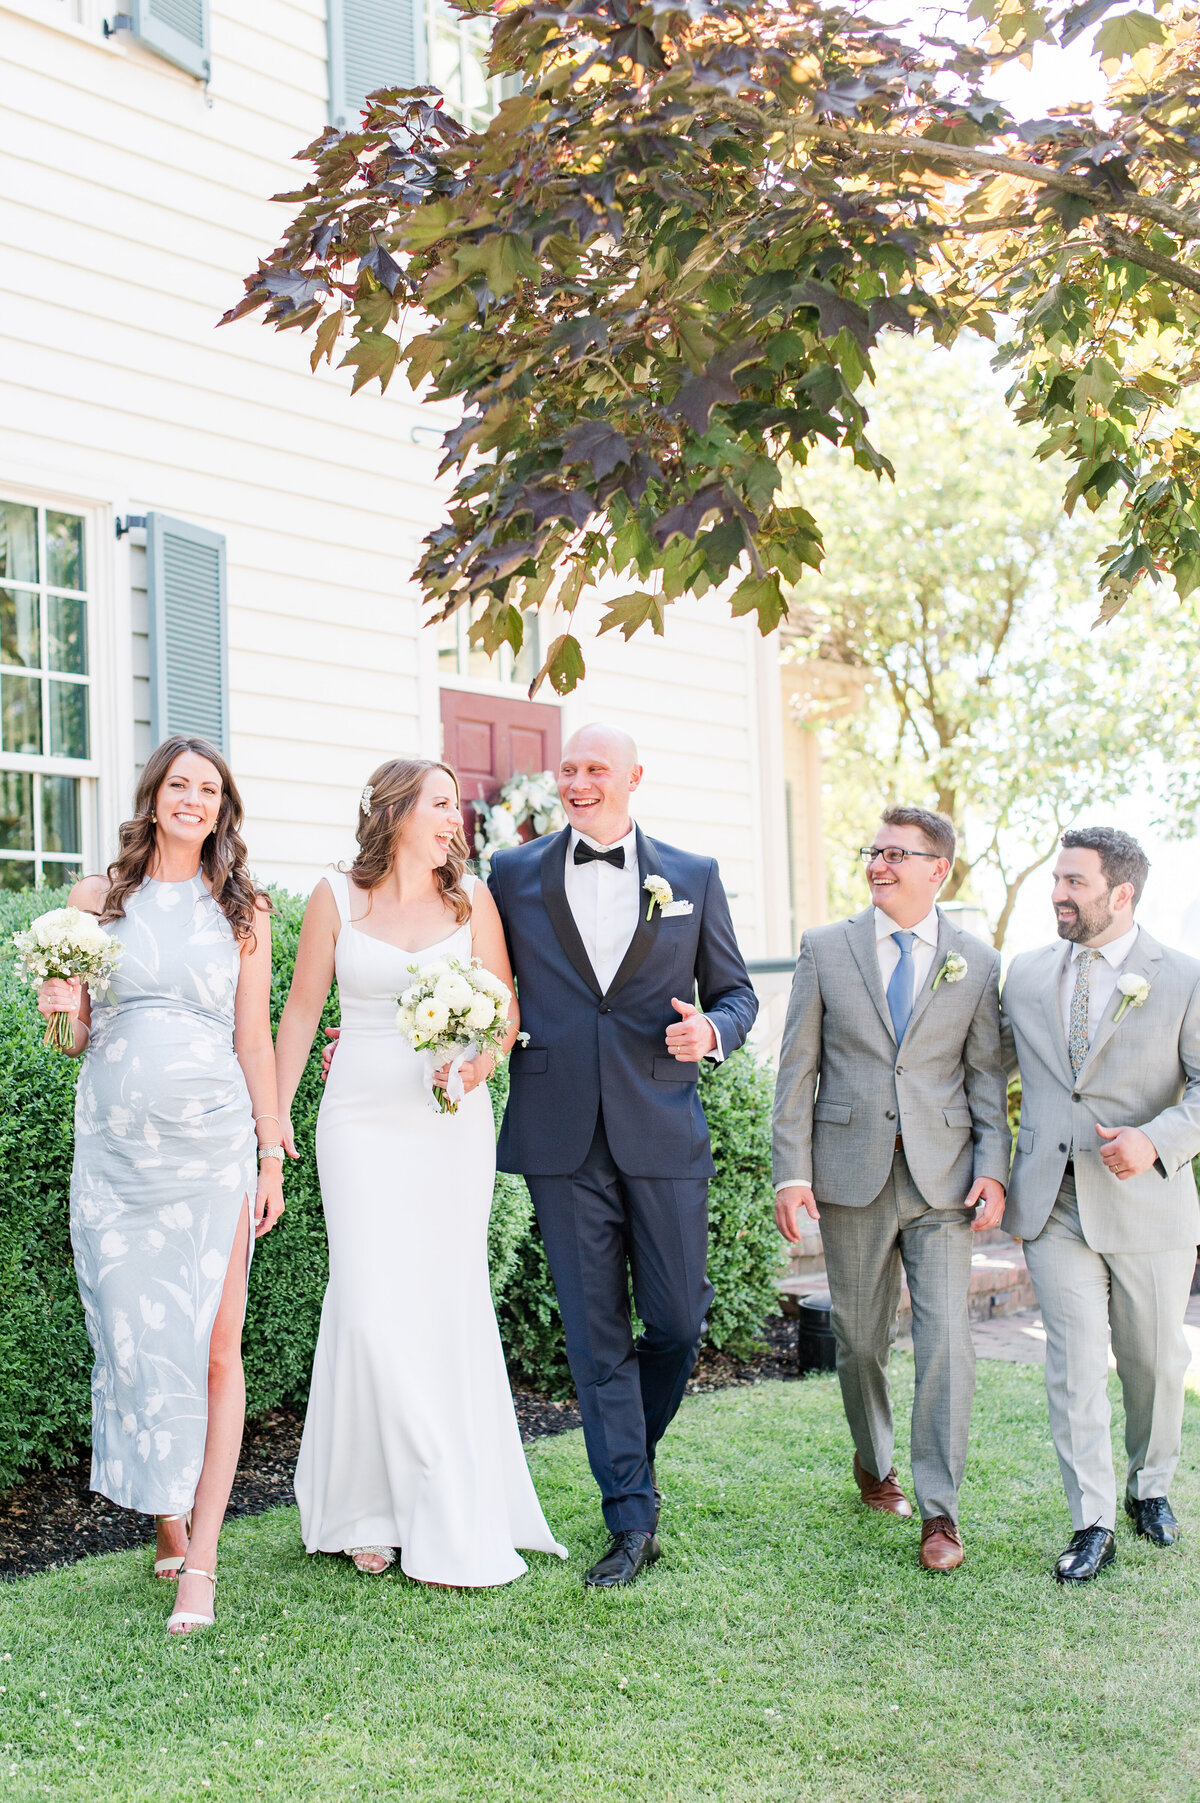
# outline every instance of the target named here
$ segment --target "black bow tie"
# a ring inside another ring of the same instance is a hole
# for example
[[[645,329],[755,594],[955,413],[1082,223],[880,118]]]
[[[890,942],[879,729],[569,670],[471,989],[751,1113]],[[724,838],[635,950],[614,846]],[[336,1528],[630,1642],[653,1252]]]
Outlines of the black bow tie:
[[[619,870],[625,869],[625,849],[621,845],[608,849],[595,849],[580,838],[575,845],[573,862],[577,865],[583,865],[592,861],[604,862]]]

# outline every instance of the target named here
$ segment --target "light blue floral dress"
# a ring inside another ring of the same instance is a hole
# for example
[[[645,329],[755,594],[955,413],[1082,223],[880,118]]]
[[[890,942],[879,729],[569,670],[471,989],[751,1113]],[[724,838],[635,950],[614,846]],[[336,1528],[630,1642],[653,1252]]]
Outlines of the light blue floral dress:
[[[94,1354],[92,1487],[124,1507],[148,1513],[181,1513],[193,1504],[206,1438],[209,1341],[241,1212],[256,1193],[256,1149],[249,1093],[233,1048],[234,1004],[240,968],[239,947],[230,924],[199,876],[182,883],[147,882],[127,899],[125,916],[106,927],[125,947],[110,998],[93,1002],[92,1034],[77,1086],[70,1230],[81,1297]]]

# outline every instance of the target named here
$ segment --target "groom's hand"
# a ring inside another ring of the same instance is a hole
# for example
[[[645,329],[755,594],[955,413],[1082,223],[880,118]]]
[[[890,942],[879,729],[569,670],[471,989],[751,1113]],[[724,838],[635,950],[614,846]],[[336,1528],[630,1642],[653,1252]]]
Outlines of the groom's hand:
[[[1121,1181],[1142,1174],[1153,1167],[1158,1155],[1154,1143],[1143,1131],[1134,1127],[1112,1128],[1096,1125],[1096,1132],[1105,1143],[1101,1149],[1101,1157],[1109,1172]]]
[[[717,1047],[716,1033],[710,1021],[691,1004],[672,997],[672,1006],[682,1017],[680,1021],[669,1026],[666,1031],[667,1051],[680,1062],[697,1062]]]
[[[775,1198],[775,1217],[777,1228],[786,1240],[794,1244],[799,1243],[802,1237],[799,1225],[799,1213],[802,1208],[814,1221],[820,1220],[814,1192],[808,1184],[796,1184],[786,1186],[777,1192]]]
[[[327,1080],[340,1035],[340,1029],[325,1029],[326,1036],[331,1042],[322,1049],[321,1064],[321,1078],[322,1084]]]

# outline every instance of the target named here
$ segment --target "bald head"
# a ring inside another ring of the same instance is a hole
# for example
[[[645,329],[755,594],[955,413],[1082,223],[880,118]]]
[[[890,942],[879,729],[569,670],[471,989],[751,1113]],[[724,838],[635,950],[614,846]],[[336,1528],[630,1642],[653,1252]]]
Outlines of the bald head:
[[[639,767],[638,751],[634,739],[622,729],[603,723],[592,723],[579,728],[569,739],[563,751],[563,759],[598,753],[606,757],[614,766],[629,770]]]
[[[571,736],[563,750],[558,776],[559,794],[571,825],[601,845],[613,845],[626,836],[631,829],[629,802],[643,775],[633,737],[620,728],[600,723],[583,726]]]

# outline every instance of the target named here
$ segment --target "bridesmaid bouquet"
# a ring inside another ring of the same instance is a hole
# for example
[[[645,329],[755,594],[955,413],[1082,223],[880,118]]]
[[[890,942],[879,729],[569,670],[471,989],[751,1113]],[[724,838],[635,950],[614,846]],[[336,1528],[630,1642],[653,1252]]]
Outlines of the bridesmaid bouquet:
[[[439,960],[423,968],[415,963],[408,967],[418,978],[397,999],[397,1023],[402,1036],[417,1050],[426,1053],[430,1074],[449,1062],[450,1072],[445,1089],[433,1087],[434,1100],[441,1112],[454,1114],[465,1093],[459,1072],[462,1063],[487,1048],[498,1051],[508,1029],[508,1008],[512,992],[475,957],[466,963],[456,959]]]
[[[49,911],[36,919],[27,930],[12,935],[17,954],[17,973],[37,986],[51,979],[81,979],[93,997],[107,989],[120,961],[122,946],[100,927],[94,916],[72,906]],[[42,1043],[66,1051],[74,1044],[72,1016],[59,1011],[50,1016]]]

